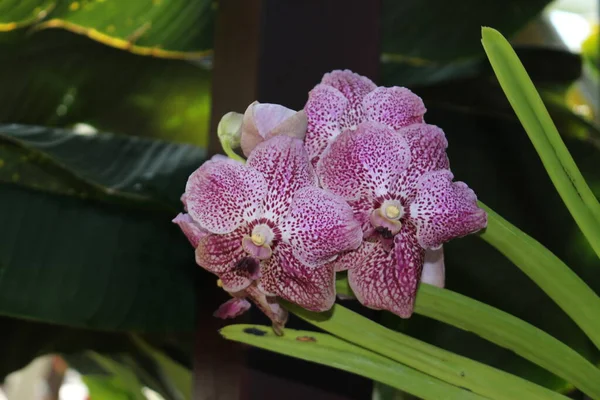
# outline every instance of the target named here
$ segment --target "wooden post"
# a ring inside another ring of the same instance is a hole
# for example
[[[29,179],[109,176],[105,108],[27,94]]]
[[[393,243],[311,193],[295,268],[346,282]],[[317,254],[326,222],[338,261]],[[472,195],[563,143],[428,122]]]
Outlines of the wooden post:
[[[305,104],[309,90],[319,82],[323,74],[334,69],[350,69],[377,81],[379,69],[380,0],[220,0],[216,28],[213,73],[211,137],[209,149],[212,153],[221,153],[216,133],[216,127],[221,116],[228,111],[242,112],[254,100],[281,104],[294,109],[301,109]],[[254,349],[244,353],[243,347],[223,340],[216,331],[219,325],[210,314],[219,302],[208,297],[215,296],[215,290],[209,289],[198,294],[199,310],[194,370],[195,384],[194,400],[282,399],[290,400],[311,399],[369,399],[371,388],[369,381],[340,371]],[[312,329],[291,317],[290,327]],[[252,313],[252,322],[266,322],[260,314]]]

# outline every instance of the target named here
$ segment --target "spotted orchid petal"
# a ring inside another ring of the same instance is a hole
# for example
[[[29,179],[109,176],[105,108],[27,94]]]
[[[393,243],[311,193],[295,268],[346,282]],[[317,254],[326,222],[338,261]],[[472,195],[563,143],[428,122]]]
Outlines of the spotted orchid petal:
[[[422,123],[426,109],[421,98],[416,95],[408,89],[403,87],[379,87],[366,95],[363,102],[367,120],[379,122],[396,130],[415,123]]]
[[[225,319],[231,318],[235,318],[241,315],[251,308],[251,304],[244,298],[233,298],[222,304],[213,315],[218,318]]]
[[[422,274],[421,275],[421,282],[436,286],[443,289],[445,285],[445,268],[443,246],[438,249],[429,249],[425,251],[425,255]]]
[[[348,105],[348,101],[339,90],[327,85],[321,84],[315,87],[309,94],[309,98],[305,106],[305,111],[308,121],[305,143],[306,148],[312,162],[316,164],[321,155],[331,141],[335,139],[341,132],[340,123],[341,118]]]
[[[412,200],[416,194],[417,184],[421,176],[427,172],[450,168],[446,151],[448,144],[444,132],[439,128],[435,126],[426,124],[415,124],[400,130],[397,132],[407,140],[410,151],[410,164],[404,171],[393,187],[392,192],[402,195],[402,197],[408,200]]]
[[[307,125],[306,116],[303,111],[298,112],[277,104],[273,104],[254,102],[247,109],[244,115],[241,130],[241,148],[247,157],[257,145],[265,140],[277,135],[282,134],[303,139],[306,131]]]
[[[363,122],[353,131],[347,130],[336,139],[328,148],[317,166],[317,171],[322,187],[349,200],[354,200],[361,197],[372,199],[382,194],[387,193],[403,171],[409,165],[410,157],[408,145],[405,138],[386,126],[373,122]]]
[[[394,237],[394,247],[393,251],[387,251],[380,242],[364,242],[357,252],[355,263],[348,271],[349,283],[358,300],[364,305],[370,308],[388,310],[404,318],[408,318],[412,315],[416,293],[421,273],[425,251],[416,240],[414,229],[411,225],[405,225],[399,233]]]
[[[326,264],[316,268],[308,268],[294,256],[292,246],[282,243],[277,248],[273,256],[263,269],[258,288],[268,296],[278,296],[311,311],[321,312],[330,309],[335,300],[335,273],[331,264]]]
[[[209,232],[200,227],[188,214],[184,213],[179,213],[176,218],[171,221],[178,225],[189,241],[194,248],[196,248],[200,239],[205,236],[209,234]]]
[[[244,220],[248,220],[261,212],[261,205],[267,193],[267,184],[262,174],[254,169],[239,163],[219,159],[206,162],[188,178],[185,193],[185,197],[189,215],[195,221],[203,228],[213,233],[222,234],[231,232],[237,228]]]
[[[207,235],[199,241],[196,251],[196,262],[205,269],[219,276],[223,288],[230,293],[235,293],[245,289],[260,277],[260,268],[259,261],[254,258],[248,256],[241,245],[242,238],[249,233],[247,226],[242,226],[232,233],[220,235],[216,234]]]
[[[477,198],[474,192],[463,182],[452,182],[453,174],[447,170],[442,170],[425,173],[420,179],[417,186],[417,194],[410,208],[411,218],[418,228],[417,234],[419,242],[424,248],[437,248],[450,239],[463,236],[477,231],[484,228],[487,224],[487,214],[477,206]]]
[[[277,136],[258,145],[248,157],[247,166],[261,173],[268,189],[264,201],[264,217],[277,222],[281,221],[291,204],[294,194],[303,187],[316,185],[317,180],[313,169],[308,160],[308,156],[301,141],[287,136]]]
[[[365,120],[365,109],[363,105],[363,100],[367,94],[376,89],[377,87],[372,81],[365,77],[348,70],[337,70],[325,74],[321,82],[323,84],[331,86],[341,92],[348,101],[348,104],[345,111],[341,117],[340,124],[341,128],[353,128]]]
[[[315,267],[328,262],[340,252],[356,249],[362,241],[362,232],[359,222],[354,219],[352,210],[346,202],[340,197],[315,187],[306,187],[295,193],[288,216],[281,226],[284,241],[292,246],[294,255],[306,266]]]

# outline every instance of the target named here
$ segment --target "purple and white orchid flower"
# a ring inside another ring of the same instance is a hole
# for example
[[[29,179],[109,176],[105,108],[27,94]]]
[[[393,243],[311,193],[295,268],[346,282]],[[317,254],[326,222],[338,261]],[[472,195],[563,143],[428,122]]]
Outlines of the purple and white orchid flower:
[[[388,310],[406,318],[412,314],[419,279],[440,286],[444,285],[444,269],[442,244],[450,239],[477,231],[486,226],[487,218],[485,212],[477,207],[475,194],[463,182],[453,182],[446,153],[447,142],[441,129],[424,123],[423,116],[426,110],[421,99],[407,89],[397,87],[389,88],[377,87],[368,79],[348,71],[335,71],[325,75],[322,81],[311,93],[305,109],[308,120],[306,146],[323,188],[343,197],[349,202],[363,228],[365,242],[357,251],[348,253],[336,262],[336,270],[348,270],[349,282],[359,301],[368,307]]]
[[[246,310],[249,304],[243,300],[248,297],[271,318],[276,332],[280,332],[288,315],[277,303],[276,298],[280,297],[313,311],[326,311],[335,301],[334,271],[332,262],[339,253],[355,249],[360,245],[362,238],[361,229],[345,199],[317,187],[316,176],[301,141],[287,136],[277,136],[256,145],[245,164],[220,157],[207,162],[191,175],[187,184],[184,197],[188,214],[182,214],[175,219],[196,249],[196,260],[199,265],[218,276],[222,287],[235,297],[218,310],[216,314],[222,317],[232,317]]]

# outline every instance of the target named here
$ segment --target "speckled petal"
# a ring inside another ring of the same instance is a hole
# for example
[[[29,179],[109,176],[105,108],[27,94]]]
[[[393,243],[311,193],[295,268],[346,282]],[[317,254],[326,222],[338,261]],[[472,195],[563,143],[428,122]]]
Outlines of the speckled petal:
[[[252,301],[265,315],[271,319],[274,332],[279,336],[283,335],[283,329],[288,318],[288,313],[277,301],[276,296],[266,296],[262,291],[258,289],[257,285],[253,284],[246,289],[245,292]]]
[[[416,241],[414,227],[408,224],[394,238],[394,249],[388,253],[382,244],[375,242],[365,242],[357,255],[356,263],[348,270],[348,277],[351,288],[358,299],[362,304],[370,308],[388,310],[404,318],[411,317],[413,310],[414,302],[423,264],[424,251]]]
[[[268,193],[264,201],[264,217],[278,223],[287,212],[290,206],[294,193],[303,187],[315,185],[317,181],[313,169],[308,160],[308,156],[301,141],[287,136],[277,136],[258,145],[248,158],[247,165],[263,174],[268,188]]]
[[[246,299],[242,298],[233,298],[222,304],[213,315],[218,318],[224,319],[235,318],[241,315],[251,308],[251,304]]]
[[[474,192],[463,182],[452,182],[453,176],[449,170],[441,170],[427,173],[420,178],[417,188],[417,194],[410,208],[410,218],[417,225],[419,243],[426,248],[436,248],[452,238],[459,237],[472,233],[484,228],[487,224],[487,214],[477,206],[477,198]]]
[[[362,240],[362,232],[359,222],[354,219],[353,212],[349,205],[340,197],[316,187],[305,187],[295,194],[289,215],[281,226],[284,241],[292,245],[295,256],[308,266],[318,266],[332,260],[338,253],[357,248]]]
[[[245,110],[241,132],[241,145],[244,155],[248,156],[257,144],[266,139],[268,134],[284,121],[297,113],[295,111],[280,105],[274,104],[254,102]]]
[[[309,98],[304,109],[308,122],[305,143],[306,149],[314,166],[323,152],[331,141],[341,133],[340,120],[348,105],[348,101],[341,92],[330,86],[319,84],[309,94]]]
[[[266,195],[267,187],[266,181],[259,172],[243,164],[219,159],[206,162],[189,177],[186,187],[185,196],[188,212],[193,220],[197,222],[201,227],[211,232],[220,234],[232,232],[245,220],[250,220],[261,212],[261,204]]]
[[[342,129],[347,128],[353,128],[365,120],[365,109],[363,105],[363,100],[367,94],[376,89],[376,85],[372,81],[365,77],[348,70],[336,70],[324,75],[321,83],[334,87],[341,92],[348,101],[348,105],[340,120],[340,126]]]
[[[411,161],[408,167],[401,176],[392,189],[392,193],[401,195],[406,201],[410,201],[416,194],[417,183],[420,177],[427,172],[449,168],[449,162],[446,153],[446,149],[448,145],[444,132],[439,128],[435,126],[426,124],[415,124],[399,130],[399,133],[406,138],[410,149]]]
[[[359,125],[355,131],[345,131],[328,147],[317,167],[317,173],[323,187],[343,197],[347,200],[352,200],[365,196],[369,198],[373,198],[387,193],[392,185],[407,167],[410,159],[408,144],[403,136],[398,134],[390,128],[376,122],[366,122]]]
[[[293,255],[291,246],[282,242],[277,248],[272,258],[264,264],[262,276],[259,282],[259,289],[268,295],[275,295],[297,304],[306,309],[319,312],[330,309],[335,300],[335,276],[333,266],[329,264],[315,268],[308,268],[304,265]]]
[[[246,256],[242,246],[242,238],[250,232],[249,228],[245,224],[231,233],[225,234],[210,234],[203,237],[198,241],[195,254],[197,264],[205,269],[218,275],[234,268],[239,261]]]
[[[408,89],[403,87],[379,87],[367,94],[363,101],[364,108],[366,113],[366,119],[382,123],[396,130],[415,123],[422,123],[426,109],[421,98],[416,95]]]
[[[171,221],[178,225],[194,248],[196,248],[200,239],[205,236],[209,234],[209,232],[203,229],[197,224],[193,220],[188,214],[184,213],[179,213],[176,218]]]
[[[425,251],[425,256],[421,280],[422,283],[426,283],[443,289],[445,285],[445,268],[443,246],[438,249],[429,249]]]

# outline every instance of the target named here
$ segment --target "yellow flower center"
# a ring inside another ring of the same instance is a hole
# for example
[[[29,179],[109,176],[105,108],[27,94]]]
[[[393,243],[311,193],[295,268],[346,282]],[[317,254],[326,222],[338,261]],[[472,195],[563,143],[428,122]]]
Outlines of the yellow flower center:
[[[257,232],[256,232],[251,235],[251,239],[254,245],[255,244],[257,246],[261,246],[265,244],[266,240],[265,236]]]
[[[384,214],[387,218],[392,219],[396,219],[400,217],[401,216],[401,212],[400,208],[395,205],[388,205],[384,210]]]

